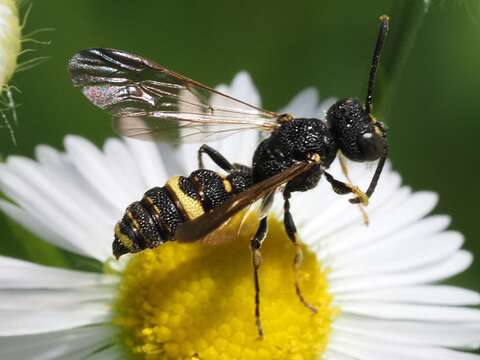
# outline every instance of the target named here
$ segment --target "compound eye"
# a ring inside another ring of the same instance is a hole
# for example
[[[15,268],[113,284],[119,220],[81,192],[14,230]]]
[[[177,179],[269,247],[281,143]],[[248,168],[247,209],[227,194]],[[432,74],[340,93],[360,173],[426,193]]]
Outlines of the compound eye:
[[[362,154],[364,161],[373,161],[378,159],[382,154],[384,150],[385,145],[384,140],[378,133],[367,132],[360,135],[358,140],[358,144]]]

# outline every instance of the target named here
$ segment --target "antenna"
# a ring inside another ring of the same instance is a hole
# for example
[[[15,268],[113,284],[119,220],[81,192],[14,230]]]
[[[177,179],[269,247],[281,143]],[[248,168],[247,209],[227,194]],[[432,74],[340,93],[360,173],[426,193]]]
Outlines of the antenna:
[[[384,46],[385,41],[388,30],[389,21],[389,17],[386,15],[382,15],[380,18],[381,23],[373,55],[370,71],[368,85],[368,89],[367,96],[365,104],[365,109],[370,119],[371,113],[373,100],[373,96],[375,85],[376,75],[378,67],[380,60],[381,52]]]
[[[380,60],[381,53],[383,49],[388,31],[389,19],[388,15],[382,15],[380,18],[381,23],[373,55],[369,76],[367,97],[365,104],[365,109],[367,113],[368,119],[374,122],[374,126],[380,130],[383,138],[385,140],[383,152],[377,165],[376,169],[369,186],[365,194],[370,198],[375,189],[384,166],[388,155],[388,146],[386,140],[386,129],[382,123],[374,121],[371,115],[376,76],[377,71]],[[348,200],[352,203],[360,203],[361,201],[358,197]]]

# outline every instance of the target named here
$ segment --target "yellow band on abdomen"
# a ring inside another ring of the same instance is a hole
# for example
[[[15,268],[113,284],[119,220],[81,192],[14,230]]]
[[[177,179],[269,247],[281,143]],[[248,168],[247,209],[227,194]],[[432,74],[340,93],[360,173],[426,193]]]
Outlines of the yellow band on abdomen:
[[[182,207],[183,211],[191,221],[196,218],[205,213],[202,205],[199,201],[192,198],[183,192],[179,185],[180,176],[176,176],[171,178],[170,178],[165,186],[168,187],[175,196]]]
[[[117,223],[114,230],[114,233],[117,237],[120,243],[125,247],[130,250],[133,250],[134,245],[132,240],[125,234],[123,234],[120,230],[120,225],[121,224]]]

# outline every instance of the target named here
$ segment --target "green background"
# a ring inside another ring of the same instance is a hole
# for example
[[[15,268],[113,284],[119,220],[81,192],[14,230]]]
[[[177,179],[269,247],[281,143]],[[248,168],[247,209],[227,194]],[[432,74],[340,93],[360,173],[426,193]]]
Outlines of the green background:
[[[38,35],[37,39],[53,41],[49,46],[34,45],[39,56],[50,56],[49,60],[36,68],[16,75],[13,82],[23,93],[17,94],[19,125],[15,129],[19,146],[13,146],[5,129],[0,131],[0,155],[19,154],[32,156],[35,145],[41,143],[61,148],[65,134],[80,134],[100,144],[112,134],[107,116],[89,103],[71,84],[66,69],[67,60],[77,50],[92,47],[113,47],[135,52],[200,81],[212,85],[230,81],[236,72],[244,68],[251,73],[260,91],[265,109],[277,109],[283,106],[300,90],[308,86],[315,86],[323,97],[365,96],[368,69],[374,40],[377,32],[379,15],[385,13],[391,15],[391,31],[380,71],[375,114],[388,124],[392,161],[403,177],[405,183],[417,190],[426,189],[438,192],[442,196],[436,212],[450,214],[453,218],[452,228],[464,233],[467,240],[465,247],[480,254],[480,241],[477,237],[480,195],[479,143],[480,121],[480,11],[476,2],[432,2],[427,14],[422,1],[341,1],[337,0],[287,1],[145,1],[109,0],[55,1],[36,1],[25,31],[51,27],[56,31]],[[95,269],[97,265],[58,251],[36,240],[0,215],[0,252],[49,264],[69,266],[74,262],[76,266]],[[453,282],[480,290],[480,268],[477,263],[468,272],[456,278]]]

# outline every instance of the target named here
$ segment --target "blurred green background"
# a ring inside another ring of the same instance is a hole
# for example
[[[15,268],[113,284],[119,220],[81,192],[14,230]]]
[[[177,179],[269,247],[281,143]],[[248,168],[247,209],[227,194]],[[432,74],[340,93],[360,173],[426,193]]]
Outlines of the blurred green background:
[[[236,72],[244,68],[251,73],[260,91],[265,109],[277,109],[283,106],[300,90],[308,86],[315,86],[323,97],[365,96],[367,77],[373,44],[377,33],[379,15],[385,13],[391,15],[391,31],[380,71],[375,112],[390,128],[391,159],[407,184],[418,190],[427,189],[440,193],[441,199],[436,212],[450,214],[453,218],[452,228],[464,233],[467,240],[465,247],[480,254],[480,240],[477,235],[480,197],[479,141],[476,137],[480,132],[480,31],[478,2],[432,2],[426,14],[423,1],[378,0],[365,2],[332,0],[290,1],[143,1],[111,0],[53,1],[36,1],[25,31],[48,27],[56,28],[54,32],[40,34],[36,38],[53,42],[48,46],[36,46],[38,55],[51,57],[47,62],[29,71],[17,74],[12,82],[23,92],[17,95],[19,123],[15,130],[19,146],[13,146],[5,129],[0,130],[0,155],[18,154],[32,156],[35,145],[43,142],[61,149],[64,136],[70,133],[83,135],[100,145],[112,133],[107,115],[93,106],[71,85],[66,69],[68,58],[79,49],[94,47],[113,47],[135,52],[200,81],[212,85],[230,81]],[[0,214],[0,253],[32,259],[49,264],[64,265],[82,260],[52,249],[40,243]],[[471,270],[455,279],[455,283],[479,289],[480,268],[477,262]],[[82,262],[80,266],[93,266]]]

